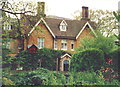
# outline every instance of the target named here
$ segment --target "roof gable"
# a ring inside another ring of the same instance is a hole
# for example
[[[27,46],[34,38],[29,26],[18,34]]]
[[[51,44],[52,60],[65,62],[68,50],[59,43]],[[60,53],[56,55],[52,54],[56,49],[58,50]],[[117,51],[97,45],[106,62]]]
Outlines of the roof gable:
[[[30,35],[33,31],[34,31],[36,26],[38,26],[42,21],[44,23],[47,28],[54,38],[55,38],[55,36],[53,32],[52,32],[50,28],[47,24],[43,18],[41,18],[35,25],[32,29],[28,34],[29,37]]]
[[[91,30],[95,35],[96,37],[96,35],[93,28],[94,28],[94,25],[95,23],[91,21],[81,20],[70,20],[66,19],[62,20],[64,19],[49,18],[46,17],[45,19],[41,18],[35,25],[28,34],[28,36],[34,31],[36,26],[42,22],[44,23],[47,28],[54,38],[70,39],[77,39],[82,32],[86,26],[89,26]],[[59,27],[61,23],[65,23],[63,24],[67,25],[67,31],[66,32],[62,31],[60,31]]]
[[[88,25],[88,26],[95,36],[97,36],[95,32],[94,31],[94,30],[90,24],[88,23],[90,22],[86,22],[85,24],[80,31],[76,37],[76,39],[79,37],[87,25]]]
[[[66,31],[67,29],[67,24],[65,20],[62,20],[59,26],[61,32],[62,31]]]

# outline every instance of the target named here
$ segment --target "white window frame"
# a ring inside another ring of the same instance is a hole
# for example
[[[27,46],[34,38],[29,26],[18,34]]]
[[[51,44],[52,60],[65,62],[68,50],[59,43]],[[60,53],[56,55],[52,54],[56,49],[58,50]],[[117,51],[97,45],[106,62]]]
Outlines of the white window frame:
[[[54,43],[54,48],[56,51],[58,46],[57,45],[57,40],[55,38]]]
[[[67,29],[67,23],[63,20],[60,24],[59,29],[60,27],[60,31],[66,31]]]
[[[61,50],[67,50],[67,40],[61,40]]]
[[[12,26],[11,28],[12,25],[8,23],[4,23],[4,25],[3,29],[6,30],[11,30]]]
[[[44,38],[38,38],[38,47],[39,49],[44,48]]]
[[[74,51],[74,43],[75,43],[73,39],[71,42],[71,51]],[[73,44],[73,48],[72,46]]]
[[[66,25],[62,25],[64,24],[60,25],[60,30],[62,31],[66,31]]]

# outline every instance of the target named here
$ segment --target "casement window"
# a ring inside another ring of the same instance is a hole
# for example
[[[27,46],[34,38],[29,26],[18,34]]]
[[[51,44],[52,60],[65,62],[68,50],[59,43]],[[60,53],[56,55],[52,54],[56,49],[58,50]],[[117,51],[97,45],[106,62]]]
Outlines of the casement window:
[[[74,41],[72,39],[71,44],[71,51],[74,51]]]
[[[61,43],[61,50],[67,50],[67,40],[62,40]]]
[[[38,38],[38,47],[39,49],[44,48],[44,38]]]
[[[54,40],[54,49],[57,49],[57,40]]]
[[[63,20],[60,24],[59,29],[60,27],[60,31],[66,31],[67,27],[67,23]]]

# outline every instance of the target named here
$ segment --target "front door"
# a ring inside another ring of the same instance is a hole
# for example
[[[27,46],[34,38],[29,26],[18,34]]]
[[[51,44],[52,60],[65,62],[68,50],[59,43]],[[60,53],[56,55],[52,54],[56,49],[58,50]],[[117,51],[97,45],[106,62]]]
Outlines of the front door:
[[[64,64],[64,71],[68,71],[69,69],[69,61],[68,60],[64,60],[63,64],[64,62],[63,66]]]

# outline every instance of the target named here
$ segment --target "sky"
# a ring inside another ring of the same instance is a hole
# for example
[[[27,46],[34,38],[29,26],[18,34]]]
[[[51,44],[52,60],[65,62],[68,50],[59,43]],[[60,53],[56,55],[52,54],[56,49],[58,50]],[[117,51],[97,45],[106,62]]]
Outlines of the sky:
[[[46,15],[55,15],[61,17],[72,18],[75,11],[80,10],[81,12],[82,8],[80,7],[85,6],[89,7],[89,9],[95,9],[110,10],[114,11],[118,10],[118,3],[120,0],[25,0],[28,1],[34,1],[32,2],[44,1],[45,3],[45,11]]]

